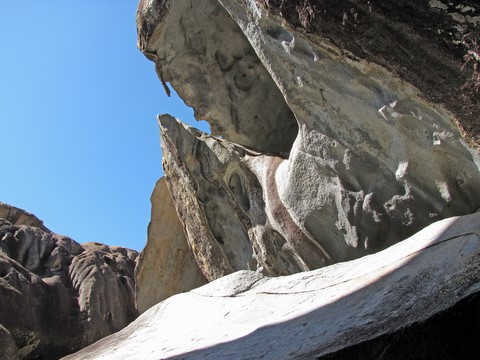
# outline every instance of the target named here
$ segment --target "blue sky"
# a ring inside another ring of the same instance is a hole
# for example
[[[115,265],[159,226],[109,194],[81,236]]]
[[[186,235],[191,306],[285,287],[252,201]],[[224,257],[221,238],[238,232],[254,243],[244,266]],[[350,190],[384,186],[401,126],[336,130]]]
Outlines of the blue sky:
[[[156,181],[162,175],[160,141],[156,115],[167,112],[197,127],[192,112],[173,93],[171,98],[167,97],[150,61],[145,58],[136,47],[135,15],[137,0],[24,0],[20,2],[0,1],[0,152],[2,156],[0,170],[0,200],[34,213],[54,232],[70,236],[80,243],[94,241],[141,250],[146,242],[146,231],[150,216],[150,196]]]

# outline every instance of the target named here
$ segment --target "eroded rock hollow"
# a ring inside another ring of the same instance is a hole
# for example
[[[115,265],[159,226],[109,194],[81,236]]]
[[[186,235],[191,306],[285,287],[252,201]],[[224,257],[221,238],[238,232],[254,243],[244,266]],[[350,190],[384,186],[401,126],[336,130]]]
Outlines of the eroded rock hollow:
[[[209,282],[237,270],[257,270],[269,275],[286,275],[360,257],[383,249],[410,236],[431,223],[448,217],[473,213],[480,207],[480,163],[475,144],[479,135],[471,114],[462,111],[478,106],[479,94],[468,80],[477,73],[464,60],[474,52],[464,38],[478,27],[478,4],[464,4],[456,9],[433,2],[421,2],[414,13],[406,4],[391,5],[345,1],[335,5],[324,1],[287,2],[251,0],[153,0],[140,2],[137,17],[139,48],[155,65],[156,70],[167,91],[170,85],[194,109],[197,119],[205,119],[211,124],[212,134],[204,134],[166,115],[160,117],[164,173],[177,215],[185,230],[186,240],[200,270]],[[453,27],[454,35],[439,34],[437,30],[443,26]],[[417,51],[419,44],[438,53]],[[457,80],[448,83],[451,71],[458,75]],[[420,28],[422,18],[431,29]]]

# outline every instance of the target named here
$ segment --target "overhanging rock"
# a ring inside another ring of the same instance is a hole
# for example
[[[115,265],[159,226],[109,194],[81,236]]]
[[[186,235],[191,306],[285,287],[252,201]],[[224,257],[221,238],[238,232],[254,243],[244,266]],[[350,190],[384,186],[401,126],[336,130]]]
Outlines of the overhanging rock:
[[[195,109],[197,118],[211,122],[213,134],[239,148],[258,154],[257,167],[269,174],[260,176],[248,166],[256,183],[249,183],[250,192],[238,198],[228,183],[214,185],[225,199],[236,204],[222,209],[231,213],[225,217],[240,218],[248,201],[256,210],[260,224],[280,214],[291,227],[282,232],[280,223],[268,237],[275,243],[274,249],[286,247],[286,252],[269,254],[274,259],[282,257],[302,265],[276,269],[277,273],[289,273],[323,266],[329,263],[352,259],[381,250],[417,232],[432,222],[452,216],[470,214],[480,207],[480,179],[478,154],[465,141],[457,127],[457,118],[391,69],[374,63],[375,58],[363,59],[337,47],[322,36],[290,25],[262,6],[260,1],[221,0],[141,1],[137,18],[140,49],[154,62],[162,82],[171,84],[183,99]],[[196,188],[199,174],[205,179],[216,178],[209,167],[201,164],[203,151],[180,143],[179,132],[167,135],[164,130],[163,139],[176,138],[164,145],[165,173],[174,199],[191,198],[191,203],[174,203],[187,230],[186,218],[195,229],[208,228],[225,251],[218,252],[216,243],[198,252],[192,233],[186,235],[204,275],[210,280],[239,269],[251,269],[262,250],[256,243],[256,223],[224,223],[213,220],[206,203],[213,202],[213,196]],[[186,166],[182,174],[192,186],[173,189],[173,161],[187,162],[195,158],[199,163],[197,170]],[[289,250],[292,246],[306,254],[324,252],[313,265],[307,257],[292,259]],[[269,213],[267,194],[274,194],[283,213]],[[243,165],[244,156],[227,151],[222,156],[232,156],[231,162]],[[247,179],[237,174],[227,181],[243,186]],[[221,141],[210,137],[208,146],[222,148]],[[227,249],[228,244],[238,244],[241,249],[237,252]],[[212,263],[222,263],[218,269],[206,269],[211,259]],[[256,203],[251,194],[260,194]],[[186,208],[197,202],[195,209]]]

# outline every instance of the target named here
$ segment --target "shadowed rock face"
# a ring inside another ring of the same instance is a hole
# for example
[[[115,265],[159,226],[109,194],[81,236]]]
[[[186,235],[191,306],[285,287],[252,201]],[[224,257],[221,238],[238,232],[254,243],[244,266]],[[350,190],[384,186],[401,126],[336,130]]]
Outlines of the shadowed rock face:
[[[12,336],[11,337],[11,333],[0,324],[0,357],[3,359],[15,360],[18,359],[18,349]]]
[[[445,81],[427,81],[428,70],[395,71],[395,55],[387,57],[393,30],[378,26],[377,19],[385,25],[393,11],[398,13],[397,23],[408,22],[408,17],[400,5],[380,6],[359,14],[346,12],[346,25],[334,15],[329,21],[338,28],[329,32],[320,22],[322,16],[314,6],[326,5],[327,14],[337,14],[349,1],[328,7],[325,2],[306,1],[303,5],[312,7],[312,23],[303,25],[301,3],[267,1],[205,0],[194,2],[187,0],[140,1],[137,17],[140,49],[154,62],[163,83],[169,82],[196,112],[197,118],[205,118],[211,123],[215,139],[182,126],[164,115],[161,119],[165,176],[179,217],[186,230],[187,240],[205,277],[211,280],[238,269],[260,269],[269,274],[287,274],[356,258],[385,248],[411,235],[438,219],[475,212],[480,205],[479,155],[467,144],[457,126],[461,114],[437,92],[445,91]],[[418,41],[433,49],[439,46],[443,38],[419,35],[419,17],[428,17],[431,12],[448,24],[452,14],[439,12],[435,6],[426,7],[421,3],[414,24],[392,25],[409,42]],[[374,40],[381,44],[361,59],[361,52],[351,53],[352,40],[365,41],[352,22],[362,19],[361,29],[368,29],[368,21],[379,31]],[[443,46],[434,68],[461,70],[463,60],[456,46]],[[433,65],[432,53],[412,52],[410,65],[405,56],[398,59],[398,66]],[[474,5],[464,17],[470,24],[478,9]],[[241,73],[243,81],[254,79],[249,87],[237,82]],[[434,87],[437,95],[423,93]],[[253,114],[263,111],[258,121]],[[468,135],[470,140],[476,136],[473,130]],[[349,30],[354,38],[347,42]],[[253,69],[252,77],[245,69]]]
[[[8,218],[0,218],[0,299],[0,323],[10,334],[19,350],[15,354],[21,358],[32,359],[40,357],[44,359],[54,359],[77,350],[103,337],[121,329],[138,316],[135,306],[133,272],[135,265],[136,251],[94,243],[79,244],[67,237],[52,233],[45,228],[40,220],[22,210],[2,204],[1,215]],[[31,222],[32,217],[38,221]]]

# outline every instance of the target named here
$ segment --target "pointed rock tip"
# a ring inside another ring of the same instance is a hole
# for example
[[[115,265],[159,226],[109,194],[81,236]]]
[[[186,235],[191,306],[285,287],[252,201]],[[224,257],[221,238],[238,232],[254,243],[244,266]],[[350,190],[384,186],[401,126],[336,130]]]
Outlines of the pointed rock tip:
[[[161,132],[164,133],[167,131],[173,131],[179,129],[185,130],[195,137],[199,137],[203,135],[209,135],[205,133],[198,129],[189,125],[174,117],[169,114],[162,114],[157,116],[157,120],[159,124]]]
[[[160,127],[168,127],[180,121],[169,114],[160,114],[158,115],[157,116],[157,120],[159,124]]]

